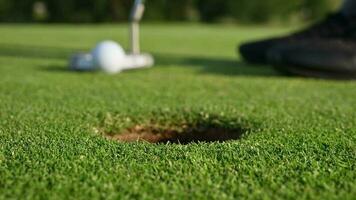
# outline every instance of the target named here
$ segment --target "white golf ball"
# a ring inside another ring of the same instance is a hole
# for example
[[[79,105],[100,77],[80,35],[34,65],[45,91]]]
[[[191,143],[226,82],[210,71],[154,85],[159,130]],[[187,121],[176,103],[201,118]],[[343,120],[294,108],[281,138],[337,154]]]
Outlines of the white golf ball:
[[[122,62],[125,62],[125,52],[121,46],[117,43],[113,41],[104,41],[97,44],[97,46],[93,49],[92,53],[94,66],[97,68],[99,68],[108,73],[117,73],[121,71],[122,69]]]

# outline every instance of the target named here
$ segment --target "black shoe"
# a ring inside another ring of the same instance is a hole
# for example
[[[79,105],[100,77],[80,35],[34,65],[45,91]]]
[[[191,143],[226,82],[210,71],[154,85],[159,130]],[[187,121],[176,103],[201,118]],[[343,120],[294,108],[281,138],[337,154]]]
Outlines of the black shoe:
[[[272,63],[281,71],[296,75],[319,78],[340,79],[356,79],[356,38],[349,37],[348,39],[328,39],[306,40],[281,44],[271,48],[268,54],[268,60]],[[356,29],[354,31],[356,34]]]
[[[353,22],[339,13],[335,14],[332,14],[323,21],[302,31],[296,33],[288,36],[275,38],[259,41],[244,44],[239,47],[239,51],[243,58],[247,61],[252,63],[261,64],[268,64],[267,54],[269,50],[273,47],[277,45],[283,45],[284,43],[295,42],[306,40],[315,39],[325,39],[338,38],[344,35],[349,28],[349,24]]]

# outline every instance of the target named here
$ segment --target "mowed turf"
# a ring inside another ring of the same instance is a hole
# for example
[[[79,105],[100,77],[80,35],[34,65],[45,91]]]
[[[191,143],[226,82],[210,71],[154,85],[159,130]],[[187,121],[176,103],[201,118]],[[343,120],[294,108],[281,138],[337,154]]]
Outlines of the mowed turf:
[[[127,25],[52,25],[48,26],[32,25],[0,25],[0,199],[139,199],[320,199],[356,199],[356,82],[307,79],[283,76],[267,66],[251,66],[243,63],[235,53],[235,46],[242,41],[286,33],[290,29],[267,27],[245,27],[178,24],[174,25],[145,25],[142,29],[143,50],[153,53],[157,62],[155,68],[127,72],[116,75],[107,75],[103,73],[76,73],[67,71],[67,58],[72,52],[89,50],[98,40],[109,39],[118,41],[127,47]],[[239,126],[245,130],[241,140],[224,143],[200,143],[184,145],[174,144],[120,143],[104,139],[98,130],[115,131],[136,121],[153,121],[165,124],[173,124],[188,118],[192,121],[210,120],[222,127]]]

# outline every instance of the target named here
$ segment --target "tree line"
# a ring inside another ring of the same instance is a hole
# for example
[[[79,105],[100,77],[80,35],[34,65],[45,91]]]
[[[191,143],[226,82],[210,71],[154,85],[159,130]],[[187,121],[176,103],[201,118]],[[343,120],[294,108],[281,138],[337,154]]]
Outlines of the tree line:
[[[258,23],[265,23],[273,21],[306,20],[319,18],[332,9],[340,1],[336,0],[146,0],[146,7],[145,20],[150,21],[180,21],[221,22]],[[87,22],[91,23],[110,22],[122,22],[127,21],[132,4],[134,0],[0,0],[0,22],[42,22],[53,23],[57,22],[68,23],[78,23]]]

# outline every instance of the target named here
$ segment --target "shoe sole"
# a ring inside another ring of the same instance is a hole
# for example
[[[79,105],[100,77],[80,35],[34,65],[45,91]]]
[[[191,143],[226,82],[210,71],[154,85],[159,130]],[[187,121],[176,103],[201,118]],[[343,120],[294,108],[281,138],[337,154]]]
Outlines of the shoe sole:
[[[283,46],[277,46],[271,49],[268,53],[268,61],[272,64],[280,71],[301,76],[318,78],[329,79],[356,79],[356,50],[352,49],[338,48],[333,49],[330,47],[311,46],[310,44],[290,44]]]
[[[327,79],[334,80],[356,80],[356,72],[350,73],[346,73],[334,72],[317,70],[309,68],[292,66],[286,66],[276,65],[273,67],[279,71],[285,74],[290,75],[299,76],[309,78]]]

